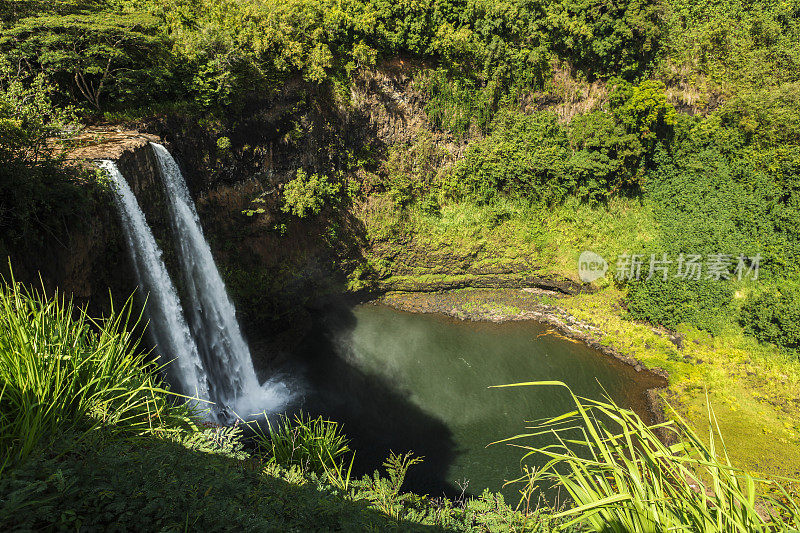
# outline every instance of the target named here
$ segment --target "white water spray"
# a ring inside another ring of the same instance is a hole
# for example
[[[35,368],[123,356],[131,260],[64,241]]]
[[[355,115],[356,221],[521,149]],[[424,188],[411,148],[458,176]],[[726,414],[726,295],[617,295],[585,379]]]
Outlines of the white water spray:
[[[172,360],[167,369],[179,386],[183,394],[205,400],[209,398],[208,381],[196,346],[184,316],[176,290],[168,274],[159,248],[135,196],[114,162],[105,160],[99,163],[100,167],[107,170],[115,186],[115,200],[122,222],[122,227],[128,242],[139,287],[147,297],[146,314],[149,319],[148,329],[161,356],[168,361]]]
[[[288,389],[283,383],[273,380],[260,384],[255,373],[249,348],[242,335],[235,313],[235,309],[227,293],[202,230],[195,206],[177,163],[162,145],[151,143],[158,160],[170,205],[178,255],[187,297],[192,331],[208,376],[211,398],[218,406],[220,417],[225,418],[235,414],[242,417],[263,411],[272,412],[284,405],[289,399]]]

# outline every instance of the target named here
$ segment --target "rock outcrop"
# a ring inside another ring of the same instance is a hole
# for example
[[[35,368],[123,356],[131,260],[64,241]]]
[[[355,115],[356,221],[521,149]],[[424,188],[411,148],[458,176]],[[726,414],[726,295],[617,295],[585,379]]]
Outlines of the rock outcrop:
[[[136,290],[136,280],[129,261],[127,248],[116,211],[109,191],[93,191],[86,211],[77,213],[76,222],[60,231],[58,236],[45,233],[18,245],[8,251],[16,279],[37,286],[41,283],[48,292],[58,289],[77,304],[88,305],[91,314],[102,315],[110,309],[112,298],[116,307],[121,306]],[[148,216],[164,228],[167,221],[163,201],[157,198],[158,187],[155,161],[149,142],[159,140],[157,136],[116,129],[91,128],[72,139],[67,161],[77,165],[92,166],[94,160],[107,159],[115,160],[134,190]]]

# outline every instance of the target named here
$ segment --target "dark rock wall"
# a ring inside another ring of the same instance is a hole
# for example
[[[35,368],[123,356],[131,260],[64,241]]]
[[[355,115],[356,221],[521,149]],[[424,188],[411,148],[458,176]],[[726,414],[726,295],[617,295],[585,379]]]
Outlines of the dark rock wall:
[[[36,242],[21,243],[7,252],[17,281],[25,283],[37,288],[42,287],[51,294],[58,288],[60,292],[79,305],[88,305],[93,315],[103,315],[111,308],[111,297],[118,307],[130,296],[136,286],[126,253],[126,247],[116,213],[109,199],[93,203],[91,212],[84,214],[82,223],[74,225],[63,235],[58,238],[47,236]]]
[[[98,316],[107,313],[113,304],[118,308],[136,291],[137,283],[128,252],[128,247],[110,190],[92,190],[89,210],[79,214],[79,220],[64,230],[65,235],[57,237],[45,235],[38,240],[20,243],[8,252],[16,280],[37,287],[43,285],[50,294],[57,288],[78,305],[87,305],[92,314]],[[81,148],[79,156],[88,164],[97,159],[111,159],[115,161],[136,195],[148,221],[154,227],[154,233],[167,254],[170,248],[163,244],[169,242],[169,222],[167,206],[154,154],[148,143],[157,137],[136,134],[117,135],[113,141]]]

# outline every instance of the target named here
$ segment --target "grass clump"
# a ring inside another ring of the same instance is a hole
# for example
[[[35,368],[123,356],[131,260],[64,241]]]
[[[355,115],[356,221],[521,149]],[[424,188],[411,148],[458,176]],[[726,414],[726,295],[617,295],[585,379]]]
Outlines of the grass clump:
[[[573,411],[538,423],[530,428],[532,432],[504,440],[527,451],[527,455],[542,454],[551,460],[540,470],[529,473],[524,479],[530,492],[541,482],[556,484],[565,489],[574,503],[573,507],[554,516],[571,519],[567,524],[581,524],[593,531],[613,532],[698,531],[710,532],[787,530],[800,527],[800,509],[787,489],[775,480],[758,478],[732,466],[721,438],[713,410],[708,410],[710,436],[708,444],[677,416],[675,421],[649,426],[632,411],[618,407],[611,401],[598,401],[578,397],[570,392],[576,405]],[[559,438],[557,444],[537,448],[516,442],[540,434],[550,434]],[[568,388],[563,382],[531,382],[506,386],[558,386]],[[664,440],[677,442],[670,446]]]
[[[0,286],[0,466],[15,465],[25,460],[36,450],[47,446],[69,432],[80,439],[103,428],[113,433],[142,434],[165,428],[167,423],[176,427],[188,423],[188,407],[174,407],[162,388],[156,373],[158,369],[137,347],[138,341],[127,329],[131,316],[130,304],[103,320],[92,320],[83,309],[76,309],[62,296],[47,297],[43,291],[33,291],[15,283]]]
[[[294,465],[300,466],[304,471],[321,474],[340,465],[340,458],[350,451],[349,440],[342,432],[339,423],[319,417],[314,418],[301,412],[292,418],[283,415],[274,424],[267,419],[267,430],[256,429],[256,442],[259,449],[265,454],[269,461],[287,467]]]

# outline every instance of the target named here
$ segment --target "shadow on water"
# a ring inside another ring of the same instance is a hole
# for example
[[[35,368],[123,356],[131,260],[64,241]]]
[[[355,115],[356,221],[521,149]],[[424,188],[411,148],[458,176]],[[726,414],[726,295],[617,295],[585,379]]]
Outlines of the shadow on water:
[[[405,313],[380,305],[347,306],[339,304],[317,311],[313,329],[292,358],[297,367],[288,372],[296,378],[303,393],[288,411],[303,410],[315,416],[319,414],[341,423],[355,453],[358,475],[378,469],[390,451],[401,453],[409,451],[425,458],[424,463],[410,469],[405,489],[436,496],[480,495],[485,488],[502,493],[509,502],[518,499],[518,487],[503,487],[503,482],[521,477],[524,451],[512,446],[487,444],[525,432],[526,422],[561,415],[575,408],[569,393],[561,387],[521,387],[498,389],[491,385],[536,381],[563,381],[579,396],[599,399],[608,394],[618,405],[636,410],[644,420],[648,419],[645,389],[663,386],[657,379],[579,343],[554,335],[546,325],[531,321],[510,323],[466,322],[439,315]],[[539,447],[556,443],[552,436],[541,435],[526,440],[524,444]],[[524,459],[528,467],[542,467],[545,461],[540,455]]]
[[[354,364],[352,354],[353,334],[357,321],[351,307],[341,304],[337,304],[316,314],[314,333],[307,338],[297,353],[298,369],[309,392],[292,407],[294,411],[302,410],[316,416],[321,415],[341,423],[347,436],[351,439],[351,448],[356,451],[354,469],[360,474],[370,473],[379,467],[390,451],[398,453],[412,452],[417,456],[424,456],[424,463],[409,470],[403,490],[434,495],[444,494],[451,497],[462,493],[447,478],[448,467],[457,456],[456,445],[451,431],[444,422],[425,412],[410,400],[410,392],[401,388],[387,376],[365,371]]]

